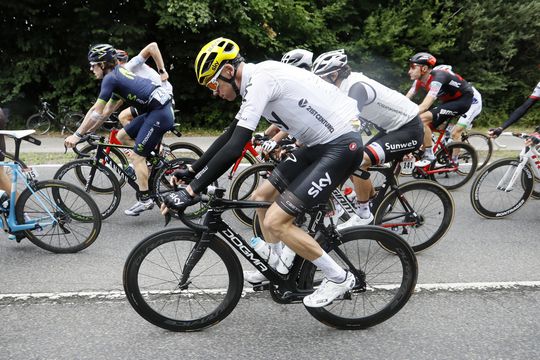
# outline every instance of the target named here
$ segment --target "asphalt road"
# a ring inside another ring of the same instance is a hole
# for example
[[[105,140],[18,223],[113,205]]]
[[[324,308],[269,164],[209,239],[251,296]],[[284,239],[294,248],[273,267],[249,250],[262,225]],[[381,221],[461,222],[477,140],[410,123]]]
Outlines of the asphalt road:
[[[417,291],[406,306],[393,318],[371,329],[360,331],[337,331],[313,319],[301,305],[280,305],[271,301],[269,294],[246,294],[232,314],[221,323],[202,332],[186,334],[169,332],[156,327],[139,317],[126,301],[122,289],[122,269],[127,255],[140,240],[163,227],[163,219],[155,209],[136,218],[124,216],[122,211],[134,202],[133,190],[125,190],[120,207],[112,217],[104,222],[100,237],[91,247],[77,254],[57,255],[49,253],[24,240],[19,244],[3,239],[0,243],[0,316],[2,323],[0,334],[0,359],[130,359],[134,358],[253,359],[332,359],[340,357],[366,359],[531,359],[540,357],[540,245],[539,201],[531,200],[516,214],[496,221],[483,219],[472,210],[468,199],[469,185],[453,192],[457,215],[449,233],[434,247],[418,255],[419,273]],[[54,168],[40,167],[39,172],[42,179],[51,178]],[[237,221],[228,215],[231,224]]]

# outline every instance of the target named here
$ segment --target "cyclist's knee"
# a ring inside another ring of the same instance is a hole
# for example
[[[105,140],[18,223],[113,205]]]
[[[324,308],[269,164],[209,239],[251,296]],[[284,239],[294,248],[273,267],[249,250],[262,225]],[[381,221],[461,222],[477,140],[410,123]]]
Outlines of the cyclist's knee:
[[[133,119],[130,108],[126,108],[128,109],[124,109],[119,115],[118,118],[121,123],[124,127]]]
[[[279,238],[286,236],[289,231],[288,229],[292,224],[294,217],[287,213],[276,204],[273,204],[268,210],[265,217],[263,225],[266,229],[269,229],[272,234]]]

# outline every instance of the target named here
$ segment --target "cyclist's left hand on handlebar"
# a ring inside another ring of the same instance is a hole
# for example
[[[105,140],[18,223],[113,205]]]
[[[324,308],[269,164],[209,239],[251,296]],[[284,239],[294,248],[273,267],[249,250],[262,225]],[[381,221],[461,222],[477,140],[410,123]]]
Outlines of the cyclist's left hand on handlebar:
[[[534,133],[530,135],[530,136],[525,142],[526,145],[528,146],[532,146],[540,144],[540,134],[536,133]]]
[[[169,208],[175,210],[182,210],[186,208],[191,205],[195,204],[201,200],[199,196],[192,197],[185,188],[180,189],[180,190],[170,194],[166,196],[164,200],[164,204]]]
[[[266,140],[261,146],[262,150],[267,153],[271,152],[272,151],[276,148],[277,144],[277,142],[273,140]]]

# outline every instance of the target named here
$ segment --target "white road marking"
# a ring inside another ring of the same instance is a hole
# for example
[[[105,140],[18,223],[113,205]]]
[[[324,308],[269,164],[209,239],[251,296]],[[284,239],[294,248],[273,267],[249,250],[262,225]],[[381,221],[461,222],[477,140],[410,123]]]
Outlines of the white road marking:
[[[415,293],[426,292],[436,292],[440,291],[453,292],[458,292],[474,290],[486,291],[495,290],[527,289],[540,289],[540,281],[517,281],[513,282],[483,282],[461,283],[416,284]],[[0,302],[4,302],[34,300],[68,300],[71,298],[93,299],[102,301],[123,299],[126,297],[124,291],[115,290],[109,291],[90,291],[68,292],[46,293],[14,293],[0,294]],[[224,290],[216,289],[208,290],[204,292],[219,293],[224,293]],[[250,288],[245,288],[243,292],[244,296],[249,293],[256,293]],[[196,294],[202,291],[192,291],[189,293]]]

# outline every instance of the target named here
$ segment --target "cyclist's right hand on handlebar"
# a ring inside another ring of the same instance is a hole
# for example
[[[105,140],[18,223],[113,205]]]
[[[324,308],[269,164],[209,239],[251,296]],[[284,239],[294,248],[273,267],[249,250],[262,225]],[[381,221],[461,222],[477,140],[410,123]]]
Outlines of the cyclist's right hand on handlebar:
[[[504,129],[501,127],[496,127],[498,128],[493,128],[489,129],[488,134],[489,136],[493,138],[497,138],[502,133]]]
[[[196,174],[193,172],[189,170],[188,166],[175,170],[171,179],[171,185],[184,184],[189,184],[194,178]]]
[[[74,134],[69,136],[64,140],[64,144],[67,148],[71,148],[75,147],[80,140],[81,138]]]

